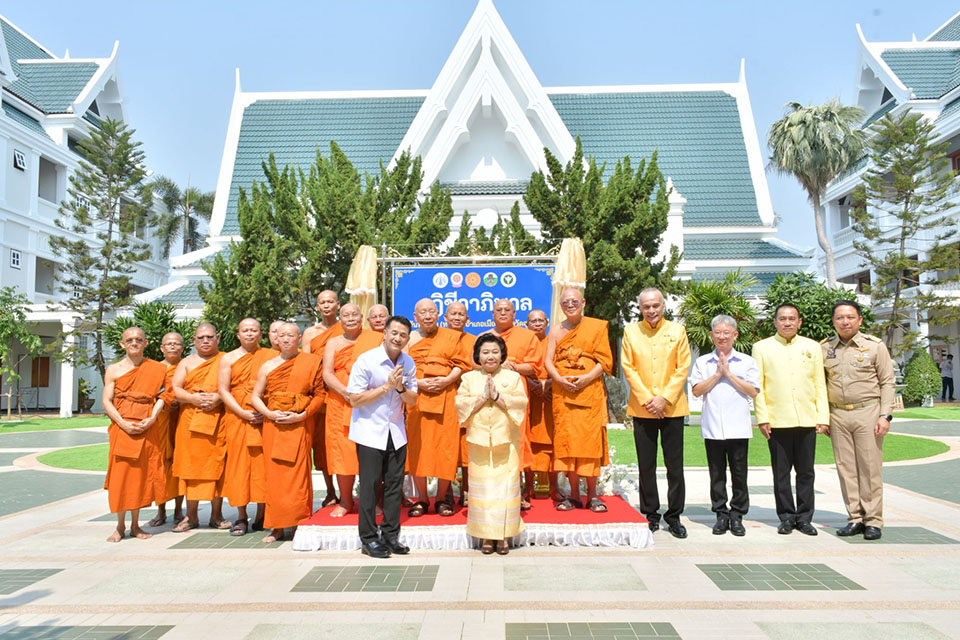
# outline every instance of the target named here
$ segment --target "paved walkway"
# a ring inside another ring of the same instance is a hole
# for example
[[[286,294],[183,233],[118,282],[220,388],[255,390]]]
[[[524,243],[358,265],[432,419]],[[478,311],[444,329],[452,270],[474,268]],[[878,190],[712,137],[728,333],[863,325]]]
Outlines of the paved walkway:
[[[102,429],[0,435],[0,636],[7,638],[164,638],[404,639],[451,638],[751,638],[821,640],[860,638],[960,638],[960,489],[960,423],[946,424],[895,422],[896,432],[913,433],[945,426],[936,436],[954,449],[928,462],[890,465],[886,470],[884,539],[877,544],[841,539],[832,534],[846,520],[834,468],[826,466],[817,469],[817,537],[777,535],[769,468],[750,469],[751,501],[746,537],[712,536],[706,469],[688,469],[686,523],[691,535],[683,541],[658,531],[654,549],[639,552],[622,548],[523,548],[504,558],[473,553],[419,552],[406,557],[375,562],[355,552],[294,553],[288,542],[263,546],[260,533],[238,538],[206,530],[179,536],[162,526],[150,540],[106,544],[111,525],[100,475],[44,471],[31,461],[41,448],[103,442]]]

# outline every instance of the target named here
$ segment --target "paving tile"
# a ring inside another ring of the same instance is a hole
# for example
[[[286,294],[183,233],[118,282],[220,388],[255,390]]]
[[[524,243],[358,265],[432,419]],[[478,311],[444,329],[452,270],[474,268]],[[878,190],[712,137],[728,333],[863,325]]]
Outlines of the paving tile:
[[[279,541],[263,544],[262,539],[267,536],[270,532],[261,532],[249,533],[243,536],[231,536],[227,530],[199,532],[189,534],[182,540],[170,546],[169,549],[267,549],[281,547],[285,541]],[[173,534],[179,536],[183,534]]]
[[[695,565],[722,590],[863,590],[863,587],[823,564],[699,564]]]
[[[121,600],[125,602],[154,602],[161,593],[167,600],[172,599],[178,601],[190,600],[201,601],[214,596],[243,578],[248,569],[244,567],[206,565],[197,570],[183,563],[161,564],[162,559],[146,564],[136,564],[124,567],[122,571],[100,572],[100,581],[84,589],[79,599],[85,601]],[[90,576],[86,580],[91,580],[96,576]]]
[[[918,544],[922,545],[945,544],[960,544],[960,540],[954,539],[922,527],[916,526],[890,526],[882,528],[882,536],[880,540],[872,541],[865,540],[861,535],[843,537],[839,539],[852,544]]]
[[[505,639],[510,640],[552,640],[597,639],[636,640],[681,638],[670,623],[628,622],[591,622],[589,623],[505,623]]]
[[[420,592],[433,591],[440,565],[409,565],[386,567],[360,566],[317,566],[310,570],[290,591],[294,592]]]
[[[0,516],[3,516],[103,488],[104,475],[59,473],[36,470],[17,470],[3,473],[3,490],[0,494]]]
[[[748,493],[751,495],[774,495],[774,489],[773,485],[748,485]],[[823,494],[823,492],[819,490],[815,489],[815,494]]]
[[[849,640],[853,638],[868,638],[872,640],[901,640],[907,638],[911,640],[946,640],[948,637],[926,624],[919,622],[864,622],[851,623],[816,622],[808,623],[788,622],[790,623],[756,622],[757,626],[772,640],[808,640],[813,637],[819,640]]]
[[[140,510],[139,515],[139,521],[143,526],[147,526],[146,523],[154,517],[157,512],[156,508],[145,508]],[[93,522],[112,522],[116,521],[117,517],[116,513],[108,513],[89,520]],[[172,522],[172,510],[167,513],[167,522],[168,524]],[[129,520],[129,514],[126,515],[127,519]]]
[[[559,564],[554,566],[539,564],[517,564],[503,566],[503,591],[646,591],[647,587],[632,566],[624,564],[597,564]]]
[[[913,576],[937,589],[953,591],[960,591],[960,573],[955,562],[949,561],[933,560],[925,561],[913,558],[908,561],[895,563],[893,566],[907,574]]]
[[[416,640],[420,635],[420,625],[405,623],[352,623],[348,625],[338,624],[329,625],[319,624],[258,624],[245,636],[245,640],[274,640],[279,637],[288,640]]]
[[[956,489],[960,481],[960,459],[954,459],[941,462],[911,465],[884,467],[884,484],[892,484],[925,495],[955,503],[960,504],[960,493]]]
[[[4,640],[121,640],[153,640],[161,637],[173,628],[173,626],[155,626],[22,626],[14,627],[4,632]]]
[[[0,595],[9,595],[19,590],[32,585],[46,578],[64,570],[56,567],[56,569],[22,569],[0,570]]]

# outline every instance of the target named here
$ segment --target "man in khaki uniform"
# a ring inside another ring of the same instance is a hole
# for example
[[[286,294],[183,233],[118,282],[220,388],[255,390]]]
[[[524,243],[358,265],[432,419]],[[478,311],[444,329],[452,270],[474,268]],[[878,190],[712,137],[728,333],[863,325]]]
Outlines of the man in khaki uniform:
[[[889,430],[895,391],[895,382],[892,362],[887,349],[881,339],[858,332],[863,320],[860,306],[855,301],[841,300],[834,305],[832,318],[837,335],[821,341],[830,409],[830,424],[826,431],[831,438],[841,488],[849,516],[848,524],[836,532],[840,536],[850,536],[862,533],[867,541],[881,538],[882,518],[882,439]]]

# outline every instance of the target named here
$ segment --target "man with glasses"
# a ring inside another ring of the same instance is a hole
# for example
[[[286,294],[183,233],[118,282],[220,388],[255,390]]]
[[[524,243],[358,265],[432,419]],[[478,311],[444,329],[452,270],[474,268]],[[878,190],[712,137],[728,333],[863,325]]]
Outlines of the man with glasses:
[[[691,363],[691,355],[687,336],[683,326],[663,318],[666,303],[662,294],[657,288],[648,288],[641,292],[638,303],[644,320],[625,327],[622,345],[621,363],[630,390],[627,413],[633,417],[634,435],[639,467],[640,503],[641,511],[648,520],[651,532],[658,530],[661,517],[656,472],[658,436],[661,440],[668,485],[668,505],[663,517],[667,530],[676,538],[687,538],[687,531],[679,519],[685,504],[685,484],[683,470],[683,441],[684,417],[689,415],[685,386]]]
[[[157,430],[163,458],[163,466],[166,490],[163,499],[157,502],[157,515],[147,523],[152,527],[162,526],[166,521],[166,502],[172,499],[176,500],[173,521],[175,525],[183,521],[183,496],[179,490],[179,481],[173,473],[176,428],[179,414],[179,405],[175,399],[172,379],[184,351],[184,340],[178,332],[170,332],[163,336],[160,347],[167,368],[164,383],[164,389],[161,396],[164,401],[164,406],[157,418]]]
[[[585,300],[580,289],[568,287],[561,292],[560,303],[565,319],[550,330],[545,356],[545,368],[553,382],[553,397],[555,470],[567,473],[570,484],[570,496],[557,503],[556,509],[562,512],[583,507],[580,492],[580,479],[585,477],[587,488],[587,508],[597,513],[607,511],[607,507],[597,495],[596,485],[602,466],[609,463],[606,429],[608,420],[603,373],[611,374],[612,356],[608,335],[608,322],[584,315]]]

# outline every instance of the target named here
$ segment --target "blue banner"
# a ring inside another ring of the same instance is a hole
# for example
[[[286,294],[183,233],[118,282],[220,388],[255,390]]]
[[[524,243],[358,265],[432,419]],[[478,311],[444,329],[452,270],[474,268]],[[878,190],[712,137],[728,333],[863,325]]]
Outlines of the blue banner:
[[[506,298],[512,301],[516,310],[515,324],[524,327],[527,315],[533,309],[543,310],[549,318],[552,293],[553,265],[525,266],[462,265],[449,267],[398,267],[393,270],[393,312],[408,317],[417,329],[417,324],[413,316],[414,307],[419,300],[425,298],[433,300],[441,315],[439,326],[447,327],[443,316],[448,305],[459,301],[466,305],[469,318],[465,330],[476,335],[494,328],[492,312],[496,300]]]

